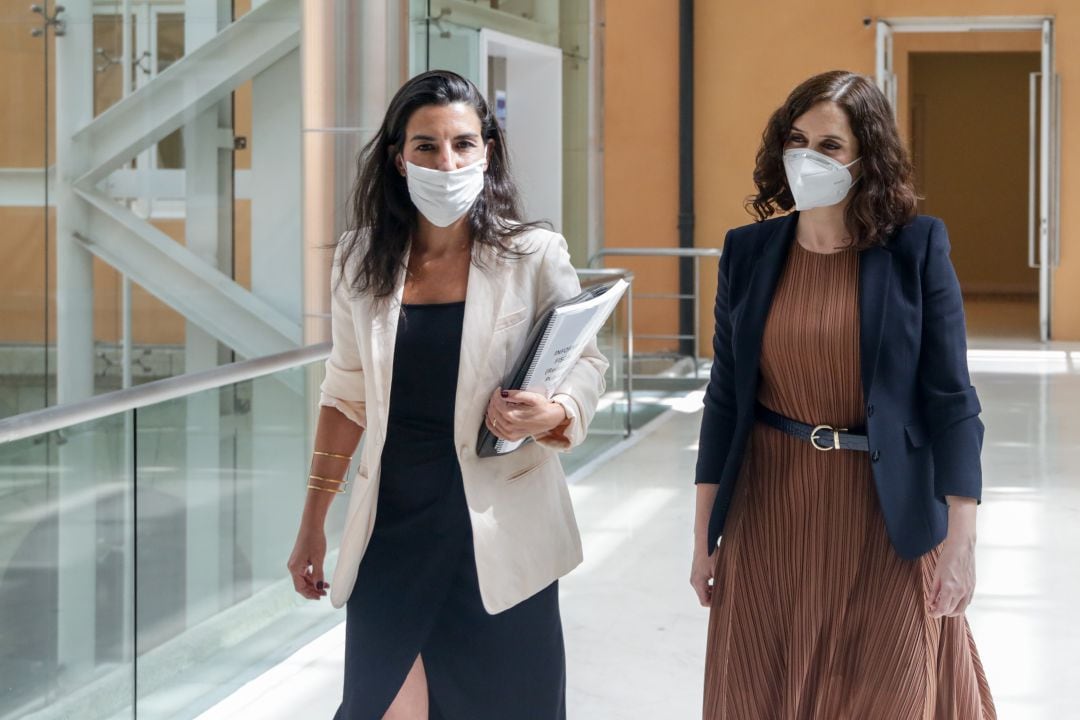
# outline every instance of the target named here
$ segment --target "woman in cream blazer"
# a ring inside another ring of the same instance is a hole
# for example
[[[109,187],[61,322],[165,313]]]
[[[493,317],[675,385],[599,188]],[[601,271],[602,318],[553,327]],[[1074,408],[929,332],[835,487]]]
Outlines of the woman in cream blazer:
[[[607,362],[592,342],[552,398],[498,388],[525,344],[530,328],[547,307],[581,292],[562,236],[512,219],[516,199],[501,133],[488,106],[472,83],[452,73],[435,70],[408,81],[392,102],[381,130],[362,155],[355,201],[365,234],[347,233],[338,243],[332,274],[332,351],[327,363],[307,501],[289,568],[299,593],[315,600],[329,592],[334,607],[348,606],[344,698],[336,718],[565,718],[565,669],[556,580],[582,562],[580,538],[558,454],[582,442],[603,389]],[[362,432],[366,439],[349,495],[347,517],[331,584],[322,581],[325,540],[322,527],[329,501],[348,483],[343,474]],[[536,439],[507,455],[481,459],[476,454],[478,431],[485,422],[498,437]],[[405,242],[394,245],[395,227],[385,219],[404,212],[412,217]]]

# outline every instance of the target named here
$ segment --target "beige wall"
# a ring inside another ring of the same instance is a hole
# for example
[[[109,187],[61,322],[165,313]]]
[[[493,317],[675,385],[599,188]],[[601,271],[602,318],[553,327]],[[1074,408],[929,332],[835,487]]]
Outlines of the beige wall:
[[[184,320],[181,316],[140,286],[133,284],[131,301],[132,319],[132,341],[137,344],[164,344],[181,345],[184,341]],[[95,340],[107,342],[120,342],[122,338],[122,290],[121,275],[109,265],[99,259],[94,258],[94,328]],[[177,220],[155,221],[153,225],[183,245],[183,222]]]
[[[678,4],[669,0],[607,1],[606,6],[604,89],[604,238],[606,247],[678,246],[678,178]],[[613,258],[606,264],[635,270],[635,292],[673,292],[678,288],[675,262]],[[642,299],[635,303],[635,326],[638,332],[675,332],[675,303]],[[637,342],[637,348],[646,351],[673,344]]]
[[[0,343],[40,343],[45,341],[45,325],[43,220],[41,208],[0,208],[0,223],[4,230],[0,240],[0,249],[5,261],[0,267],[0,314]],[[182,344],[184,336],[183,318],[138,285],[132,285],[133,340],[137,343]],[[95,257],[93,264],[95,294],[93,318],[95,341],[116,342],[121,341],[122,320],[121,313],[122,293],[119,273]],[[50,248],[48,273],[49,303],[49,343],[56,340],[55,294],[56,288],[55,213],[51,211],[49,225]],[[179,242],[183,242],[183,223],[179,221],[161,221],[153,224]]]
[[[30,3],[19,0],[0,0],[0,68],[0,98],[5,99],[0,105],[0,168],[40,168],[44,154],[43,144],[45,125],[42,121],[42,110],[45,98],[44,68],[42,47],[43,39],[31,37],[31,30],[40,26],[40,16],[29,12]],[[50,64],[50,88],[55,77],[55,66]],[[50,153],[56,151],[50,131]],[[48,99],[51,104],[55,104],[55,93],[51,93]],[[50,33],[49,42],[51,52],[54,42]]]
[[[766,0],[754,3],[698,2],[695,9],[696,241],[699,246],[720,246],[727,229],[752,221],[741,205],[753,188],[751,179],[754,157],[766,119],[795,85],[814,73],[841,68],[873,75],[875,55],[875,28],[863,26],[864,16],[896,17],[1002,15],[1056,15],[1057,67],[1062,74],[1063,125],[1066,129],[1080,120],[1080,75],[1067,71],[1080,65],[1080,4],[1066,0],[818,0],[812,4]],[[631,245],[648,243],[675,245],[677,174],[676,149],[677,36],[675,3],[650,0],[628,0],[608,7],[605,127],[607,245]],[[1068,202],[1080,178],[1080,135],[1062,133],[1062,265],[1055,275],[1054,338],[1080,340],[1080,208]],[[709,312],[715,276],[703,273],[704,303],[700,333],[711,338]],[[638,162],[643,150],[652,163]]]
[[[0,343],[42,343],[44,339],[46,306],[44,300],[45,275],[44,229],[45,223],[41,208],[0,207],[0,257],[4,258],[0,266]],[[54,251],[49,255],[48,284],[55,298],[56,267]],[[51,304],[49,319],[50,340],[55,340],[56,321],[55,304]],[[49,213],[49,232],[51,237],[55,230],[55,213]]]
[[[42,39],[30,36],[31,29],[40,25],[40,17],[29,12],[29,3],[12,0],[0,0],[0,68],[0,95],[5,101],[0,104],[0,168],[40,169],[45,157],[43,110],[46,88],[43,75]],[[0,314],[0,343],[13,341],[41,342],[44,329],[44,253],[45,217],[40,207],[0,207]],[[49,270],[51,284],[55,282],[55,260]],[[50,132],[49,154],[55,153],[55,145]],[[50,88],[56,73],[50,67]],[[55,104],[55,94],[51,92],[48,101]],[[55,328],[54,316],[49,324]]]

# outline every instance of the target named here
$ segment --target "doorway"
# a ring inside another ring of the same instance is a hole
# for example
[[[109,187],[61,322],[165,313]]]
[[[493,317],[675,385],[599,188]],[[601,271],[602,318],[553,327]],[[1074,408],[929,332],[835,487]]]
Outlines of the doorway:
[[[562,168],[563,164],[562,111],[562,51],[557,48],[484,28],[479,35],[480,76],[478,85],[486,95],[505,134],[515,178],[521,192],[526,218],[549,221],[557,232],[562,232]]]
[[[1053,69],[1053,21],[1048,17],[1027,18],[894,18],[877,21],[877,81],[893,106],[902,137],[908,143],[915,166],[920,213],[943,217],[949,229],[953,260],[964,296],[969,335],[980,340],[1048,340],[1050,336],[1051,270],[1058,258],[1057,143],[1058,81]]]
[[[1039,52],[996,52],[912,52],[909,57],[910,146],[915,169],[920,213],[945,218],[953,248],[951,255],[964,295],[968,332],[973,338],[1037,340],[1039,336],[1039,270],[1030,266],[1028,254],[1029,196],[1029,88],[1031,75],[1040,71]]]

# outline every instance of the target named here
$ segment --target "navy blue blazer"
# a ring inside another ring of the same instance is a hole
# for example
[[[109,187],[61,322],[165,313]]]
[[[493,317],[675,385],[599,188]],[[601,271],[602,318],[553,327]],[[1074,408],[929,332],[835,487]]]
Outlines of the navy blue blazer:
[[[861,372],[870,450],[868,457],[890,541],[902,558],[915,559],[943,541],[947,528],[947,494],[981,499],[981,451],[984,428],[979,418],[981,407],[967,368],[965,326],[960,288],[949,255],[950,246],[942,220],[921,215],[894,233],[886,246],[861,251],[859,288]],[[763,331],[775,290],[795,235],[798,213],[734,229],[728,232],[720,262],[715,310],[714,361],[705,397],[695,482],[719,484],[708,527],[708,546],[713,549],[721,536],[754,419]],[[807,379],[827,377],[827,367],[808,370]],[[794,418],[812,424],[829,423],[829,418]]]

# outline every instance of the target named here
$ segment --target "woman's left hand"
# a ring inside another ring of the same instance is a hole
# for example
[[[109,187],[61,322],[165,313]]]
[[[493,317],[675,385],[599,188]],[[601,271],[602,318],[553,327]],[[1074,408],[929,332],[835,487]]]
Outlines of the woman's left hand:
[[[939,556],[929,596],[931,618],[954,617],[962,615],[970,603],[975,589],[975,520],[976,504],[975,499],[949,496],[949,528]]]
[[[510,441],[516,441],[531,436],[541,435],[554,429],[566,421],[566,412],[562,405],[536,393],[514,390],[504,391],[498,387],[490,398],[485,417],[486,426],[498,438]]]

